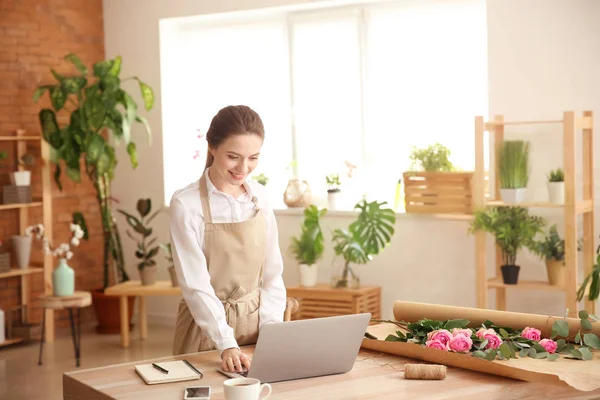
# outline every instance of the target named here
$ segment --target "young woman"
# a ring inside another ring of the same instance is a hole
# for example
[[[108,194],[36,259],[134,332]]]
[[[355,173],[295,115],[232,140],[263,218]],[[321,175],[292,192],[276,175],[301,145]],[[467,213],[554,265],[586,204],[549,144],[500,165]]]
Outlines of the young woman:
[[[200,180],[174,193],[170,205],[170,226],[173,261],[183,297],[179,305],[173,348],[174,355],[216,349],[220,352],[223,370],[241,372],[243,367],[249,368],[252,360],[240,350],[239,346],[256,343],[260,327],[267,323],[283,321],[286,302],[286,292],[282,277],[283,263],[278,242],[278,232],[274,215],[267,203],[264,187],[247,177],[256,168],[264,138],[264,127],[259,115],[247,106],[229,106],[219,111],[213,119],[206,135],[208,146],[206,166]]]

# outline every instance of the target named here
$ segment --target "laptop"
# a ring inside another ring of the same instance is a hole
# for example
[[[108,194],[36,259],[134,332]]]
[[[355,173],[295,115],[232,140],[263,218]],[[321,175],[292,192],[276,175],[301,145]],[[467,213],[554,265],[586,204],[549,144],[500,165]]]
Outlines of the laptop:
[[[263,382],[274,382],[329,375],[346,373],[352,369],[371,318],[371,313],[357,314],[300,320],[266,324],[260,330],[250,369],[241,373],[224,371],[220,368],[218,371],[231,378],[249,377],[257,379]]]

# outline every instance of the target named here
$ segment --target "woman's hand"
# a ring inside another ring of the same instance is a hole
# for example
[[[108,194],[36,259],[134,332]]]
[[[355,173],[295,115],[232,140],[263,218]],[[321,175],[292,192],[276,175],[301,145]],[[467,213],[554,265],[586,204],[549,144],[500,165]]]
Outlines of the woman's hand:
[[[245,366],[246,371],[250,369],[251,359],[238,348],[230,348],[223,351],[221,356],[222,360],[222,369],[227,372],[243,372]]]

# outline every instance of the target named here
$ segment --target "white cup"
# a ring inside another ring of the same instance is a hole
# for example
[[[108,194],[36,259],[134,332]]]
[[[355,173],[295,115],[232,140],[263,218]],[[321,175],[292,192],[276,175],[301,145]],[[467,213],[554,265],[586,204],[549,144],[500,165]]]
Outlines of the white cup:
[[[258,400],[263,388],[268,390],[267,395],[260,400],[266,400],[270,395],[272,391],[271,387],[267,382],[261,385],[259,379],[249,378],[235,378],[233,379],[229,379],[224,382],[224,394],[226,400]]]

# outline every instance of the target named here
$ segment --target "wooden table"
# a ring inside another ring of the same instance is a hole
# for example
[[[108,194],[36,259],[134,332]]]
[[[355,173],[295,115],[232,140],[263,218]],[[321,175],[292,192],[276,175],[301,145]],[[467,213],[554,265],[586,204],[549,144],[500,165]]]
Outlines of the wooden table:
[[[581,392],[562,385],[546,385],[521,381],[449,367],[446,379],[438,381],[405,380],[401,371],[404,364],[417,362],[402,357],[375,352],[361,351],[352,370],[349,373],[283,382],[272,383],[273,393],[269,399],[301,400],[310,399],[325,399],[329,400],[344,399],[398,399],[405,398],[414,400],[429,399],[460,400],[469,399],[567,399],[571,400],[600,398],[600,391]],[[227,378],[216,371],[220,364],[216,351],[173,356],[64,373],[63,378],[63,395],[65,400],[108,400],[112,399],[127,400],[141,399],[150,400],[182,400],[184,386],[202,385],[210,386],[212,391],[211,400],[224,399],[222,384]],[[204,378],[200,380],[153,385],[146,385],[134,370],[134,365],[144,363],[177,360],[186,358],[204,374]],[[253,345],[243,348],[249,354],[253,354]]]
[[[130,343],[129,338],[128,303],[128,297],[137,297],[140,331],[140,337],[142,340],[147,338],[147,317],[145,296],[181,296],[181,291],[180,287],[173,287],[170,280],[158,281],[153,285],[143,286],[140,281],[134,281],[130,280],[107,288],[104,293],[110,296],[120,296],[120,315],[121,343],[123,348],[128,348]]]
[[[354,314],[370,312],[373,319],[381,319],[381,287],[375,286],[362,286],[357,289],[333,288],[327,284],[318,284],[313,287],[292,287],[286,288],[287,296],[299,300],[299,308],[297,312],[293,314],[293,319],[302,319]]]
[[[44,309],[42,323],[42,332],[40,342],[38,365],[42,365],[42,360],[43,344],[45,340],[46,314],[45,309],[58,310],[67,309],[69,313],[72,337],[73,341],[76,361],[76,366],[80,367],[80,346],[81,342],[80,309],[91,305],[92,301],[91,293],[86,291],[75,291],[71,296],[62,296],[44,295],[39,297],[40,304]],[[77,309],[77,324],[74,320],[73,309]]]

